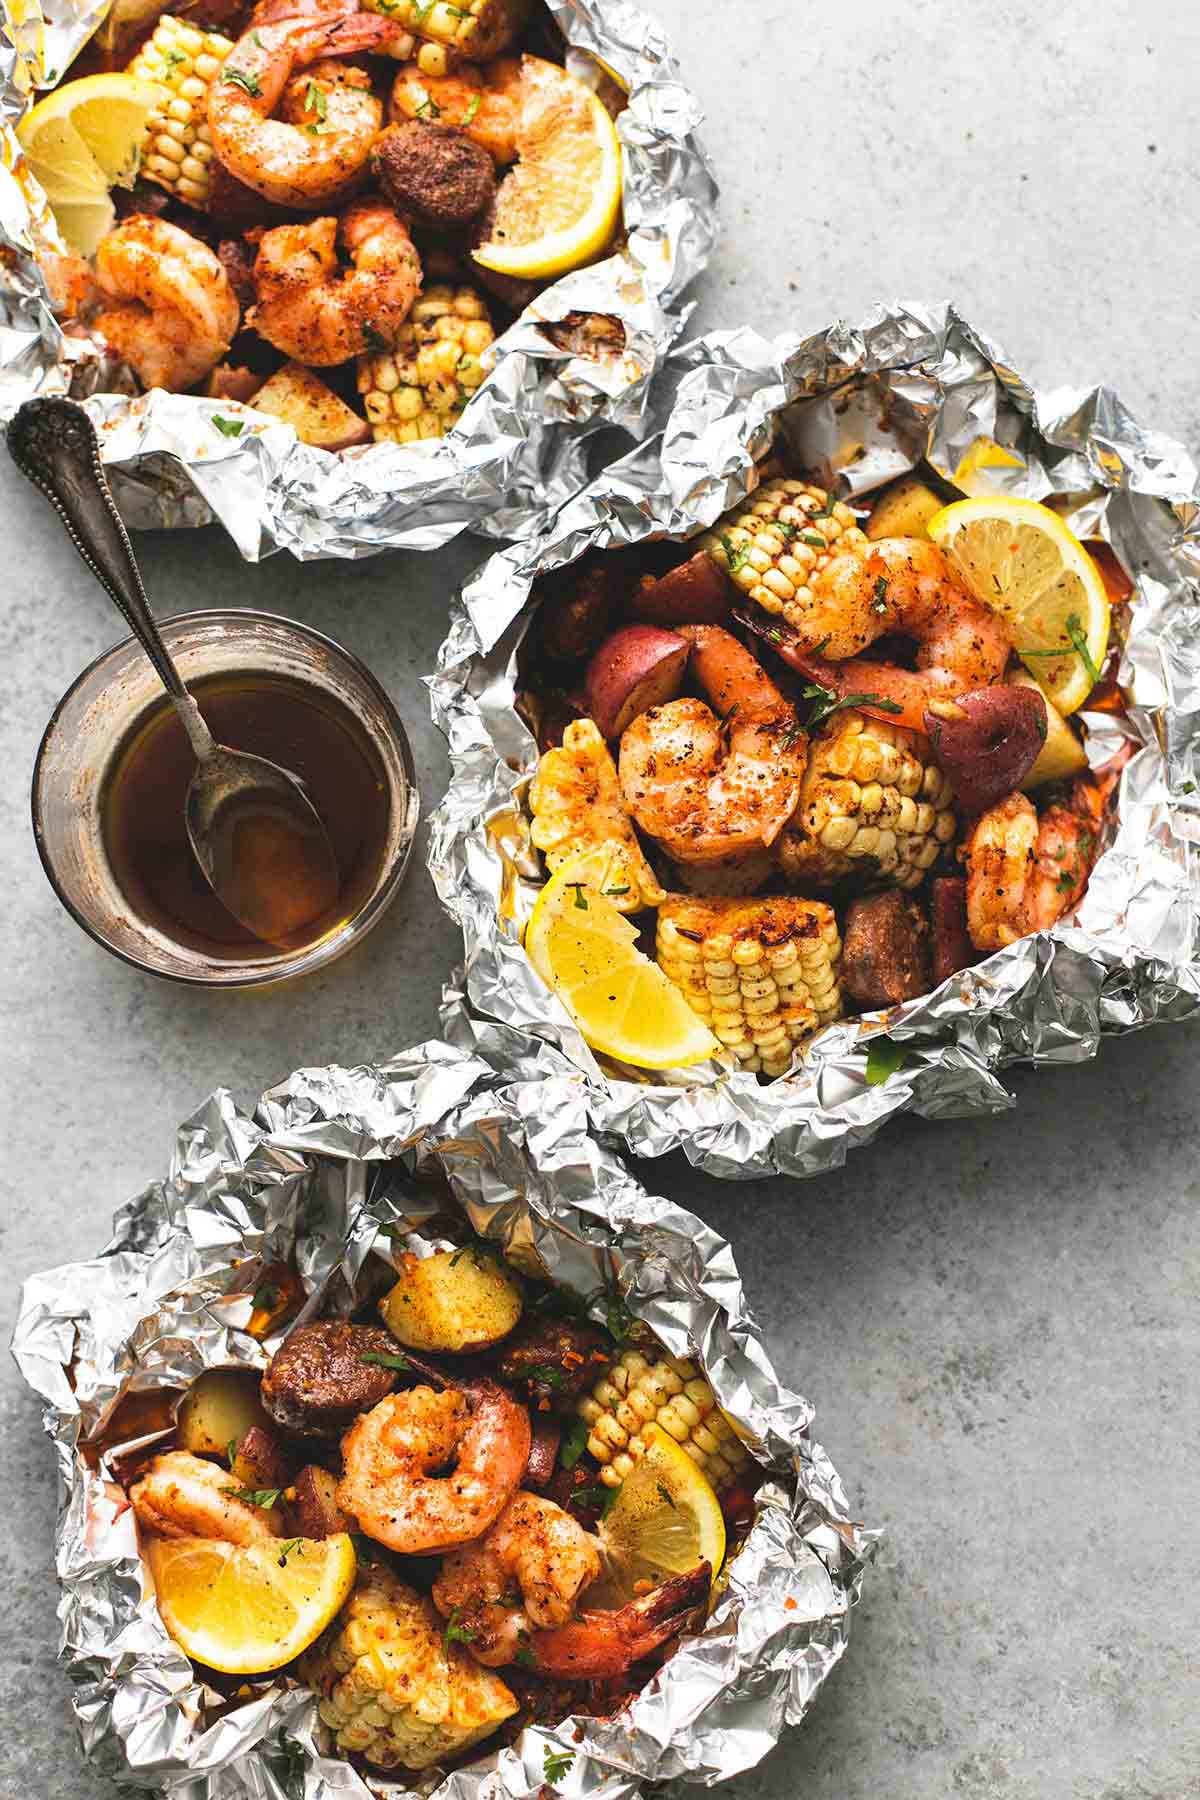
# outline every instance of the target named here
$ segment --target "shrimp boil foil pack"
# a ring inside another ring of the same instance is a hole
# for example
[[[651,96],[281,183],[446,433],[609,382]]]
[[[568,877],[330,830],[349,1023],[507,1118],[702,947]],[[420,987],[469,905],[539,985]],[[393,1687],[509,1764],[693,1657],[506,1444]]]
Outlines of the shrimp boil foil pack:
[[[585,440],[599,428],[617,425],[638,436],[655,424],[648,415],[655,374],[688,313],[680,297],[708,260],[715,234],[716,186],[696,134],[701,106],[681,79],[658,24],[625,0],[545,0],[545,10],[563,38],[569,72],[623,107],[617,122],[623,166],[623,234],[605,259],[560,277],[541,292],[485,355],[495,363],[447,435],[418,442],[378,442],[335,452],[301,443],[289,423],[247,411],[240,432],[230,430],[228,403],[156,389],[144,395],[101,340],[75,324],[64,334],[56,321],[38,254],[63,248],[50,208],[18,145],[15,129],[41,95],[56,86],[110,9],[86,0],[66,0],[52,9],[5,0],[0,7],[0,418],[34,395],[68,394],[85,401],[99,430],[107,475],[127,523],[146,529],[220,522],[249,561],[284,547],[299,558],[362,557],[389,548],[434,549],[467,528],[498,538],[522,538],[534,531],[585,479]]]
[[[767,342],[748,330],[714,335],[678,351],[673,409],[663,437],[632,452],[565,507],[538,543],[497,554],[465,587],[432,684],[434,711],[450,743],[455,778],[435,822],[429,863],[444,902],[464,930],[466,967],[444,1003],[446,1033],[514,1077],[572,1073],[586,1088],[593,1123],[607,1139],[648,1157],[681,1147],[694,1164],[721,1178],[834,1169],[898,1111],[945,1118],[1014,1104],[997,1073],[1010,1063],[1076,1063],[1096,1054],[1101,1035],[1194,1016],[1200,1001],[1197,913],[1200,900],[1200,596],[1200,524],[1196,465],[1180,445],[1140,427],[1108,389],[1033,391],[998,349],[948,307],[893,304],[799,341]],[[820,1025],[820,1008],[779,1080],[716,1060],[655,1075],[595,1053],[522,949],[522,934],[546,877],[531,835],[529,789],[539,749],[515,705],[536,577],[596,552],[664,537],[681,540],[715,524],[759,485],[758,463],[773,451],[788,468],[854,503],[922,463],[961,493],[1052,501],[1079,539],[1105,540],[1135,585],[1127,605],[1113,609],[1113,665],[1126,705],[1082,712],[1091,769],[1122,767],[1083,902],[1049,929],[1025,937],[894,1009]]]
[[[25,1284],[13,1348],[24,1377],[45,1401],[44,1422],[57,1454],[61,1500],[55,1552],[65,1659],[84,1751],[117,1780],[201,1800],[323,1800],[414,1792],[401,1772],[384,1775],[340,1758],[310,1690],[288,1673],[222,1695],[208,1686],[163,1628],[139,1553],[132,1511],[115,1479],[113,1440],[148,1431],[146,1405],[216,1367],[263,1370],[284,1336],[283,1328],[249,1329],[263,1273],[288,1264],[323,1317],[348,1314],[381,1264],[478,1235],[521,1271],[584,1298],[600,1319],[616,1301],[673,1355],[694,1360],[765,1479],[706,1623],[681,1641],[636,1697],[609,1718],[569,1717],[552,1729],[528,1726],[506,1747],[484,1746],[453,1771],[425,1770],[419,1792],[461,1800],[520,1800],[547,1792],[548,1769],[572,1795],[621,1800],[666,1777],[706,1785],[756,1764],[788,1723],[798,1722],[844,1649],[874,1535],[852,1521],[837,1473],[808,1432],[812,1409],[774,1376],[726,1244],[697,1218],[648,1193],[590,1137],[577,1083],[503,1087],[484,1063],[430,1042],[379,1067],[306,1069],[264,1096],[252,1120],[219,1092],[180,1128],[170,1174],[120,1210],[111,1242],[95,1260],[52,1270]]]

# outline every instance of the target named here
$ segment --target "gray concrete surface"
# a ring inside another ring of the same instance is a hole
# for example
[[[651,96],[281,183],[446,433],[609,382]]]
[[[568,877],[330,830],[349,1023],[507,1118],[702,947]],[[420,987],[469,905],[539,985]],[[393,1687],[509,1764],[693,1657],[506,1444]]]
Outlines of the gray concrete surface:
[[[780,1369],[819,1406],[818,1426],[865,1517],[889,1531],[846,1661],[806,1727],[731,1793],[744,1800],[1186,1800],[1198,1787],[1195,1505],[1200,1488],[1195,1398],[1197,1231],[1195,1030],[1111,1043],[1094,1066],[1013,1077],[1018,1115],[942,1126],[903,1122],[841,1174],[806,1185],[718,1186],[673,1163],[643,1172],[731,1234]],[[1194,351],[1197,16],[1159,0],[946,7],[919,0],[812,9],[789,0],[655,0],[709,109],[708,142],[723,175],[725,240],[701,293],[700,322],[812,327],[886,293],[953,297],[1042,383],[1110,381],[1138,415],[1196,444],[1200,410]],[[40,872],[27,825],[27,778],[45,717],[77,670],[118,631],[42,504],[0,465],[8,568],[0,614],[0,847],[5,957],[3,1131],[4,1338],[22,1275],[98,1246],[115,1204],[163,1168],[175,1123],[218,1081],[246,1100],[300,1062],[359,1060],[429,1035],[456,941],[419,866],[390,917],[360,953],[306,986],[270,996],[208,998],[154,983],[106,958],[61,914]],[[426,798],[439,796],[447,769],[417,682],[436,652],[446,597],[477,557],[477,546],[345,566],[245,568],[217,534],[141,539],[152,595],[163,612],[218,600],[291,612],[348,643],[388,682],[410,724]],[[6,1367],[1,1391],[8,1466],[0,1528],[9,1631],[0,1667],[0,1796],[106,1800],[117,1791],[79,1760],[55,1648],[51,1468],[33,1402]]]

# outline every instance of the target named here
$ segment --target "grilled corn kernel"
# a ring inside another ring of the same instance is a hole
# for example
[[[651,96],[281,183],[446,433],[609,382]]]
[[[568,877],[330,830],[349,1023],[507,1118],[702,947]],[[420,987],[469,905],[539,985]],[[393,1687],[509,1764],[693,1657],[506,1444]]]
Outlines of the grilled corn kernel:
[[[822,732],[813,738],[799,804],[779,843],[780,862],[790,881],[828,885],[855,873],[885,874],[892,885],[915,889],[957,833],[951,785],[934,760],[926,737],[852,710],[836,714]]]
[[[587,1450],[601,1464],[600,1481],[613,1488],[625,1480],[645,1451],[645,1428],[655,1422],[686,1450],[718,1492],[729,1485],[750,1455],[718,1407],[714,1393],[692,1362],[664,1355],[653,1360],[640,1350],[627,1350],[577,1405],[578,1414],[589,1427]]]
[[[416,303],[409,319],[399,332],[395,349],[359,358],[357,383],[375,439],[405,442],[444,436],[456,423],[486,374],[482,358],[495,336],[484,300],[470,287],[432,286]]]
[[[319,1711],[341,1750],[360,1754],[377,1767],[420,1770],[453,1756],[486,1738],[517,1710],[517,1701],[499,1677],[444,1637],[444,1627],[430,1601],[405,1586],[383,1565],[360,1568],[354,1591],[332,1627],[300,1663],[302,1677],[320,1694]]]
[[[779,478],[766,481],[751,499],[725,516],[713,533],[702,539],[702,547],[728,572],[735,584],[757,604],[797,625],[802,624],[813,602],[809,584],[834,556],[867,541],[850,508],[829,498],[824,490],[795,479]]]
[[[218,32],[206,32],[169,15],[162,15],[150,37],[129,65],[128,73],[157,82],[169,91],[169,99],[151,116],[141,148],[140,173],[198,210],[207,206],[212,145],[207,119],[207,97],[211,81],[217,76],[234,44]]]
[[[364,0],[365,9],[391,18],[443,53],[439,67],[435,58],[421,62],[422,72],[432,76],[442,75],[458,59],[482,62],[498,55],[513,43],[525,24],[532,7],[532,0],[425,0]]]
[[[656,954],[659,966],[745,1070],[775,1076],[788,1072],[796,1045],[841,1014],[838,965],[841,949],[835,915],[828,905],[793,897],[701,900],[686,896],[668,896],[659,909]]]
[[[590,719],[580,719],[566,726],[561,747],[543,753],[530,787],[531,835],[534,845],[542,851],[551,874],[576,853],[603,845],[613,853],[612,878],[605,892],[619,911],[630,914],[658,904],[665,896],[642,851],[623,806],[616,767],[601,732]]]

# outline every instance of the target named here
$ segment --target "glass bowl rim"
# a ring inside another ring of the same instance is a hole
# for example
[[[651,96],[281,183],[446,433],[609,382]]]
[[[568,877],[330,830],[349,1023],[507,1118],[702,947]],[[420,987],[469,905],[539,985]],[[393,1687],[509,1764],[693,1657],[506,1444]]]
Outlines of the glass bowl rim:
[[[142,972],[183,987],[232,992],[281,984],[329,965],[352,948],[383,916],[398,890],[410,862],[420,814],[420,795],[410,741],[400,713],[380,681],[357,655],[331,637],[308,624],[263,609],[218,607],[160,616],[156,622],[161,630],[216,621],[265,622],[308,640],[348,665],[377,701],[394,740],[408,792],[416,801],[416,812],[404,841],[377,889],[338,935],[257,970],[250,963],[244,976],[225,977],[156,968],[147,961],[109,942],[65,893],[46,846],[40,797],[42,766],[62,714],[83,684],[105,663],[138,641],[131,633],[98,653],[77,675],[54,706],[39,743],[31,775],[30,806],[34,841],[43,870],[58,902],[88,937],[109,955]]]

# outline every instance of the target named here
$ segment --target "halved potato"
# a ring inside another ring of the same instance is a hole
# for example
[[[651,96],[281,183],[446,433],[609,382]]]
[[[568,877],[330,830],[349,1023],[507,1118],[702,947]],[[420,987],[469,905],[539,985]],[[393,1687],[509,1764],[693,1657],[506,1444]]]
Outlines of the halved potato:
[[[521,1316],[522,1298],[519,1286],[492,1255],[471,1249],[437,1252],[424,1260],[408,1254],[404,1257],[399,1280],[381,1303],[380,1310],[392,1334],[403,1344],[415,1350],[461,1353],[482,1349],[499,1342],[511,1332]]]
[[[231,1467],[233,1479],[237,1486],[252,1490],[283,1488],[288,1482],[288,1464],[282,1443],[274,1432],[255,1423],[244,1435],[237,1444]]]
[[[915,476],[907,476],[887,487],[875,502],[865,529],[867,537],[872,540],[894,537],[925,537],[927,524],[946,503]]]
[[[260,1376],[254,1371],[237,1369],[213,1369],[200,1375],[185,1395],[177,1415],[177,1428],[180,1447],[194,1454],[227,1457],[231,1443],[240,1444],[248,1432],[257,1426],[271,1434],[272,1425],[261,1405],[259,1397]]]
[[[311,370],[296,363],[287,363],[264,383],[254,395],[252,404],[255,410],[275,416],[290,424],[302,442],[336,452],[371,440],[370,424],[356,413]]]

